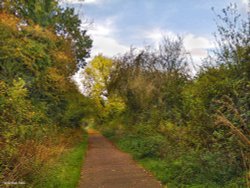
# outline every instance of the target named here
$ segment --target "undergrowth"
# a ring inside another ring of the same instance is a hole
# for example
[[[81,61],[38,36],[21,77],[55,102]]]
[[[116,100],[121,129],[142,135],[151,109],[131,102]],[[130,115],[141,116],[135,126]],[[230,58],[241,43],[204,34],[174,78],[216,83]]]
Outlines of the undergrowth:
[[[194,150],[192,147],[183,151],[181,144],[169,143],[167,137],[162,136],[161,134],[155,135],[156,133],[148,132],[149,135],[141,135],[132,131],[133,133],[124,132],[124,134],[117,135],[115,131],[103,128],[102,130],[103,134],[117,145],[119,149],[120,149],[131,154],[135,160],[139,162],[143,167],[153,173],[156,178],[169,188],[182,187],[189,187],[202,188],[206,187],[219,188],[224,187],[228,188],[241,187],[245,186],[243,175],[240,170],[233,166],[229,166],[225,160],[223,160],[225,156],[222,152],[202,150]]]
[[[43,169],[41,174],[39,174],[36,178],[35,176],[36,182],[34,183],[34,187],[43,188],[43,187],[50,188],[58,187],[63,188],[73,188],[77,187],[78,181],[79,181],[82,164],[84,159],[84,155],[87,148],[87,134],[84,132],[77,130],[80,131],[75,133],[76,138],[70,138],[74,140],[73,141],[67,149],[52,163],[47,164]]]

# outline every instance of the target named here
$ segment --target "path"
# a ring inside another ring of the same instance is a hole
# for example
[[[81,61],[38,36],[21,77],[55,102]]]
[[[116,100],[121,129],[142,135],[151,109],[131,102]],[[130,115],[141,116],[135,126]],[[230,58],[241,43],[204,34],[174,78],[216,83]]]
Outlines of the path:
[[[108,140],[98,133],[94,132],[89,133],[89,144],[87,153],[84,164],[80,182],[79,183],[79,188],[160,188],[162,187],[158,181],[149,173],[145,171],[142,167],[138,166],[131,156],[116,149]]]

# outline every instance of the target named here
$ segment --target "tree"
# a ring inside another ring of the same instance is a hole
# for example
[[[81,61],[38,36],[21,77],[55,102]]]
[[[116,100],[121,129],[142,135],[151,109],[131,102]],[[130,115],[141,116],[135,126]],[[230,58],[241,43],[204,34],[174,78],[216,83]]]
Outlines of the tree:
[[[156,50],[146,46],[145,49],[137,51],[133,49],[115,61],[114,68],[111,74],[108,89],[110,93],[116,93],[122,97],[132,115],[136,118],[138,113],[144,112],[149,118],[150,110],[161,112],[161,117],[157,118],[159,122],[162,118],[168,119],[173,121],[177,121],[178,117],[183,115],[186,113],[181,113],[182,103],[183,100],[181,94],[184,86],[188,80],[189,76],[188,69],[188,63],[189,61],[188,54],[183,47],[181,38],[174,39],[164,38],[162,42]],[[151,119],[155,119],[152,116]]]
[[[86,33],[88,31],[81,29],[81,21],[79,17],[75,13],[73,8],[68,8],[64,9],[59,6],[57,0],[36,0],[32,1],[22,0],[4,0],[0,7],[2,12],[8,12],[17,16],[22,19],[23,24],[36,24],[41,27],[49,29],[56,34],[64,37],[65,39],[70,41],[71,45],[71,49],[74,54],[76,59],[78,63],[78,67],[83,67],[86,63],[85,58],[90,56],[90,50],[92,46],[92,41]]]
[[[231,4],[222,10],[222,14],[218,14],[216,19],[217,27],[217,32],[215,33],[215,37],[217,44],[217,48],[214,52],[215,58],[215,62],[219,65],[223,64],[227,66],[231,69],[234,70],[237,77],[241,76],[250,79],[250,61],[249,57],[250,49],[250,38],[249,40],[250,32],[250,14],[248,11],[248,17],[245,19],[243,19],[238,11],[236,4]]]
[[[85,69],[83,73],[83,77],[84,93],[92,99],[95,105],[97,111],[96,114],[98,116],[99,120],[103,120],[106,117],[113,116],[119,114],[124,108],[124,104],[122,100],[119,96],[112,94],[108,92],[108,86],[110,79],[110,73],[113,68],[113,60],[109,58],[105,57],[101,55],[99,55],[95,57],[94,58]]]

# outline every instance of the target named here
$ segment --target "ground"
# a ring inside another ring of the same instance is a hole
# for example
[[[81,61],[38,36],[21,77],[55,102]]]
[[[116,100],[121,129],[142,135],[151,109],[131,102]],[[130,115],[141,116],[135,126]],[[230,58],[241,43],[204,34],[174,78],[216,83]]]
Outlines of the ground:
[[[150,173],[145,170],[134,161],[131,156],[119,150],[109,141],[97,132],[90,131],[89,134],[89,144],[87,153],[82,172],[81,177],[79,184],[79,188],[161,188],[162,186]]]

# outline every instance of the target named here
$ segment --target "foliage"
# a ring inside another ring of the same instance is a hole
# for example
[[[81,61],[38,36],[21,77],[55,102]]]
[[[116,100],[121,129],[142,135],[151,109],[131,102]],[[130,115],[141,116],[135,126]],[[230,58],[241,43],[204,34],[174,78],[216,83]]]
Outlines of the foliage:
[[[92,100],[95,107],[94,107],[96,111],[93,115],[97,116],[96,120],[101,121],[103,121],[104,118],[107,119],[114,117],[116,117],[121,113],[122,113],[125,107],[124,103],[121,97],[115,94],[110,94],[107,89],[109,80],[110,78],[110,73],[113,68],[113,60],[105,57],[101,55],[98,55],[91,61],[85,69],[83,73],[84,80],[83,81],[85,95],[89,96]]]
[[[20,0],[16,1],[8,0],[4,0],[0,6],[0,79],[0,181],[24,181],[28,184],[34,183],[34,176],[39,174],[44,166],[52,159],[62,153],[67,146],[67,141],[60,143],[63,139],[61,136],[62,132],[67,132],[68,128],[77,128],[82,124],[83,118],[88,116],[90,100],[80,94],[75,84],[71,78],[73,74],[77,71],[80,64],[84,64],[85,60],[88,56],[92,40],[86,35],[86,31],[80,30],[80,19],[75,14],[73,9],[62,9],[55,0],[38,1],[28,1]],[[65,134],[68,138],[72,138],[69,135]]]
[[[66,40],[70,43],[71,48],[70,49],[73,54],[74,52],[74,59],[78,62],[79,67],[85,65],[85,58],[89,56],[91,45],[92,47],[92,41],[88,35],[86,34],[87,30],[81,30],[81,21],[75,13],[73,8],[69,8],[63,9],[58,5],[58,1],[54,0],[36,0],[32,1],[20,0],[4,0],[1,4],[0,9],[1,11],[13,14],[19,17],[21,20],[20,25],[38,25],[51,31],[55,34],[62,36]]]

